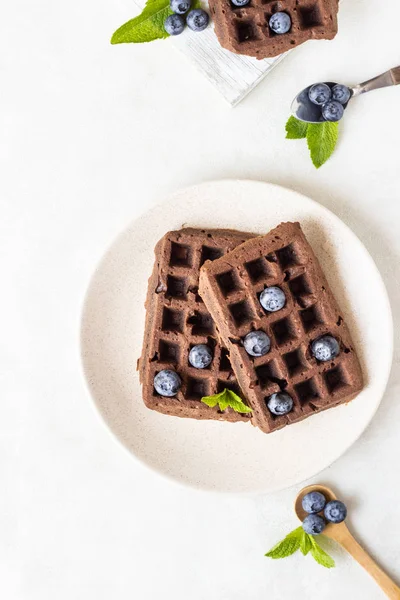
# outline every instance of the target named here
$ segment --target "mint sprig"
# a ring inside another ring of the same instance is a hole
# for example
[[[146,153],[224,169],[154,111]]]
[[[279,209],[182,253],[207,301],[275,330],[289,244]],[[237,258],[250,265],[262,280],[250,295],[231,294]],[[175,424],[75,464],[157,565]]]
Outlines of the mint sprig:
[[[301,139],[306,137],[307,133],[308,124],[305,122],[297,119],[292,115],[288,120],[285,127],[287,132],[286,139]]]
[[[320,124],[308,124],[307,131],[307,142],[313,164],[318,169],[330,158],[336,146],[338,138],[338,122],[324,122]]]
[[[143,43],[152,41],[158,39],[164,39],[170,36],[165,30],[164,25],[165,19],[172,13],[169,0],[147,0],[145,7],[140,15],[130,20],[115,31],[111,39],[111,44],[128,43]]]
[[[293,554],[300,549],[303,555],[310,553],[317,563],[326,568],[333,568],[335,565],[333,558],[328,555],[318,544],[314,536],[312,536],[306,533],[301,526],[291,532],[280,542],[273,547],[265,556],[274,559],[278,559],[285,558]]]
[[[286,123],[286,139],[299,139],[306,138],[312,162],[317,169],[321,167],[330,157],[334,151],[338,140],[338,122],[306,123],[297,119],[292,115]]]
[[[308,536],[310,540],[312,546],[310,552],[316,562],[323,566],[327,568],[331,568],[335,567],[335,563],[332,557],[323,550],[316,541],[314,536]]]
[[[201,398],[201,401],[208,406],[213,408],[218,404],[221,411],[225,410],[229,407],[233,409],[235,412],[242,413],[247,413],[252,412],[252,409],[244,403],[240,397],[231,390],[226,388],[221,392],[214,395]]]
[[[303,528],[299,527],[290,533],[281,541],[272,548],[265,556],[270,558],[277,559],[285,558],[295,553],[300,547],[302,537]]]
[[[111,39],[111,44],[130,43],[144,43],[153,41],[159,39],[165,39],[171,36],[164,30],[164,23],[166,18],[174,12],[170,8],[170,0],[148,0],[141,14],[127,22],[115,31]],[[193,9],[201,7],[200,0],[193,0],[191,8]]]
[[[310,538],[311,536],[304,531],[302,527],[301,526],[302,531],[302,535],[300,539],[300,550],[305,557],[311,550],[313,546],[312,541]]]

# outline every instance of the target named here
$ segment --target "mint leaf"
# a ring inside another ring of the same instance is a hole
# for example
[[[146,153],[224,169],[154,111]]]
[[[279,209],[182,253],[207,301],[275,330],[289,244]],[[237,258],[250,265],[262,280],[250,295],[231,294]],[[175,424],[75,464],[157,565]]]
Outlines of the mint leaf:
[[[215,407],[220,401],[223,402],[223,399],[225,395],[225,390],[217,394],[210,396],[203,397],[202,396],[201,401],[210,407]]]
[[[310,538],[311,536],[308,534],[303,530],[303,532],[302,536],[300,540],[300,549],[302,553],[304,556],[308,554],[312,548],[312,542]]]
[[[306,134],[308,146],[313,164],[318,169],[327,161],[334,151],[338,137],[338,122],[325,122],[318,124],[308,124]]]
[[[306,138],[307,134],[308,124],[304,122],[299,120],[292,115],[288,120],[285,127],[287,132],[286,139],[299,139]]]
[[[210,407],[214,407],[218,404],[221,411],[225,410],[229,407],[237,412],[242,413],[247,413],[252,412],[252,409],[244,403],[240,397],[232,391],[226,388],[221,392],[211,396],[202,397],[201,401]]]
[[[148,0],[141,14],[126,23],[116,30],[111,39],[111,44],[128,43],[140,43],[149,42],[158,39],[164,39],[170,36],[164,29],[164,21],[172,12],[169,0]]]
[[[297,119],[291,115],[286,124],[286,139],[296,139],[307,138],[308,146],[313,164],[318,169],[329,159],[335,149],[338,138],[338,122],[306,123]]]
[[[231,390],[227,389],[225,390],[228,402],[228,406],[237,412],[243,413],[247,413],[252,412],[252,409],[244,403],[240,397]]]
[[[290,533],[280,542],[273,547],[270,551],[265,554],[265,556],[270,558],[277,559],[285,558],[293,554],[299,549],[302,537],[303,530],[301,526]]]
[[[335,566],[334,560],[319,546],[314,537],[304,532],[302,525],[287,535],[284,539],[271,549],[265,556],[275,559],[284,558],[293,554],[299,549],[303,555],[307,555],[310,552],[316,562],[327,568],[331,568]]]
[[[226,394],[223,394],[223,396],[219,401],[219,407],[221,411],[222,411],[226,410],[229,406],[230,404],[229,399]]]
[[[311,554],[316,562],[326,568],[331,568],[335,567],[335,563],[332,557],[327,554],[319,545],[315,540],[314,536],[309,536],[311,545],[312,545],[311,550]]]

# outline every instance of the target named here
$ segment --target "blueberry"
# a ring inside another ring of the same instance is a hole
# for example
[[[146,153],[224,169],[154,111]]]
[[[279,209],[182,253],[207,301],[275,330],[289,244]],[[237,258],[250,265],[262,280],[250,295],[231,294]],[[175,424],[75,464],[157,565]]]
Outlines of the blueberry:
[[[162,396],[170,397],[175,396],[178,392],[181,386],[181,379],[178,374],[174,371],[170,370],[162,370],[155,376],[154,381],[154,387],[157,393]]]
[[[351,92],[349,88],[346,86],[340,84],[336,84],[332,89],[332,99],[339,102],[344,105],[348,102],[351,96]]]
[[[249,0],[231,0],[232,4],[238,7],[242,7],[246,5],[251,1]]]
[[[213,353],[209,346],[203,344],[199,344],[192,347],[189,353],[189,363],[194,367],[198,369],[204,369],[210,365],[212,361],[213,357]]]
[[[288,32],[291,28],[291,18],[287,13],[283,12],[278,12],[273,14],[269,21],[269,26],[274,33],[279,34],[284,34]]]
[[[322,116],[326,121],[335,122],[339,121],[343,116],[344,112],[344,108],[342,104],[335,100],[331,100],[326,103],[322,108]]]
[[[332,360],[337,357],[340,351],[339,343],[335,338],[330,335],[325,335],[314,341],[311,345],[311,351],[313,355],[318,361],[322,362],[326,362]]]
[[[327,84],[323,83],[319,83],[312,86],[309,91],[308,94],[310,101],[315,104],[321,106],[328,102],[331,98],[332,93],[330,88]]]
[[[186,13],[190,8],[191,4],[191,0],[170,0],[170,7],[173,12],[177,14],[182,15]]]
[[[324,510],[324,514],[326,519],[331,522],[336,524],[342,522],[346,519],[347,513],[347,509],[344,503],[338,500],[334,500],[327,503]]]
[[[188,13],[186,21],[188,26],[192,31],[196,32],[200,32],[207,28],[209,21],[209,17],[208,13],[201,9],[194,9]]]
[[[246,335],[243,341],[244,347],[247,353],[252,356],[257,357],[263,356],[269,352],[271,344],[270,339],[267,334],[263,331],[253,331]]]
[[[276,286],[272,286],[264,289],[260,296],[260,304],[266,311],[271,312],[275,312],[282,309],[285,305],[286,301],[285,295],[282,289]]]
[[[293,400],[290,395],[285,392],[279,392],[271,395],[267,402],[267,406],[271,413],[275,415],[284,415],[288,413],[292,410],[293,406]]]
[[[164,28],[167,33],[172,36],[181,34],[183,31],[185,26],[185,22],[184,18],[180,15],[176,14],[171,14],[173,15],[168,16],[164,22]]]
[[[308,534],[312,535],[316,535],[320,534],[324,530],[326,525],[324,519],[320,515],[314,514],[308,514],[305,518],[302,524],[304,531]]]
[[[317,513],[323,510],[326,504],[326,500],[325,496],[321,493],[316,491],[312,491],[305,495],[302,499],[302,506],[305,512],[312,514]]]

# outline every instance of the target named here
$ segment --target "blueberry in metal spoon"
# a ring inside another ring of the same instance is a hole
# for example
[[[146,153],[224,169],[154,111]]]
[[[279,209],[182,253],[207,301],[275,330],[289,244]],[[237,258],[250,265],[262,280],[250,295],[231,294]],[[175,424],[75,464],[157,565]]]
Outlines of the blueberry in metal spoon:
[[[325,121],[336,122],[342,119],[344,113],[344,109],[343,105],[339,102],[334,100],[331,100],[322,106],[322,115]]]
[[[323,83],[319,83],[313,85],[309,90],[308,95],[311,102],[319,106],[322,106],[331,99],[332,95],[332,91],[328,84]]]
[[[347,104],[350,99],[351,95],[351,91],[350,90],[347,86],[341,84],[338,84],[334,85],[331,92],[332,94],[332,100],[339,102],[343,105]]]
[[[351,87],[335,82],[325,82],[325,85],[329,86],[332,92],[332,99],[340,103],[345,109],[349,101],[358,96],[367,92],[381,88],[400,84],[400,65],[372,79],[360,84]],[[309,93],[313,86],[308,86],[297,95],[293,101],[291,107],[291,111],[293,116],[302,121],[310,123],[321,123],[321,107],[310,100]]]

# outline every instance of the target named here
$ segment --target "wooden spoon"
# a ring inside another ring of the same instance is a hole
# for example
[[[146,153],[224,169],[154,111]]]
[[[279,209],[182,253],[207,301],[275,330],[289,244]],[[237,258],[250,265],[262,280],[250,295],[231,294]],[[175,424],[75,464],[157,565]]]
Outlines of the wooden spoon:
[[[328,522],[323,532],[323,534],[341,544],[353,557],[375,580],[390,600],[400,600],[400,589],[394,582],[375,562],[359,544],[352,535],[344,522],[337,524],[330,523]],[[322,493],[328,501],[336,499],[335,495],[331,489],[322,485],[312,485],[302,489],[297,496],[295,503],[295,511],[299,519],[303,521],[307,514],[302,507],[302,499],[304,495],[312,491],[317,491]]]

